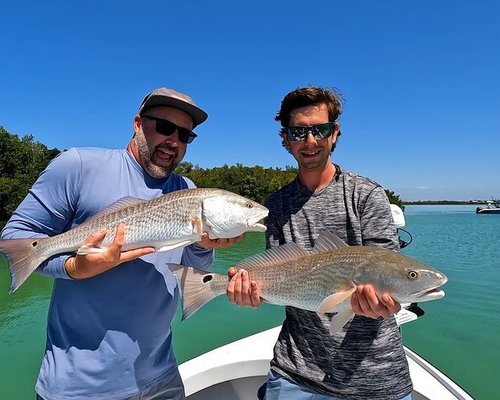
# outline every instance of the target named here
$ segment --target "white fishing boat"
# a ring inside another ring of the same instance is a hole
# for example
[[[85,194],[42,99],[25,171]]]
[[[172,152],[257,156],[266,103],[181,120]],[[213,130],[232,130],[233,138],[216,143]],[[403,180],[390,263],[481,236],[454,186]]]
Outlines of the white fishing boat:
[[[281,327],[276,327],[244,338],[225,345],[208,352],[181,364],[179,368],[185,387],[187,400],[246,400],[257,399],[257,391],[259,387],[265,380],[270,367],[270,361],[273,355],[273,348],[279,334]],[[412,400],[474,400],[471,396],[456,383],[417,354],[408,348],[404,347],[409,366],[413,387]],[[403,304],[400,312],[396,314],[396,322],[400,325],[413,321],[423,314],[423,310],[419,308],[417,304]],[[398,206],[390,204],[395,225],[400,231],[405,225],[405,220],[403,212]],[[402,248],[410,244],[400,240]]]
[[[264,381],[270,366],[274,345],[278,337],[280,326],[236,341],[210,351],[180,365],[179,369],[185,385],[187,400],[246,400],[257,399],[257,390]],[[474,399],[457,384],[414,352],[405,347],[406,356],[409,364],[410,372],[413,383],[413,400],[472,400]]]
[[[476,213],[479,214],[500,214],[500,199],[491,199],[493,200],[488,200],[486,203],[486,207],[477,207],[476,209]]]

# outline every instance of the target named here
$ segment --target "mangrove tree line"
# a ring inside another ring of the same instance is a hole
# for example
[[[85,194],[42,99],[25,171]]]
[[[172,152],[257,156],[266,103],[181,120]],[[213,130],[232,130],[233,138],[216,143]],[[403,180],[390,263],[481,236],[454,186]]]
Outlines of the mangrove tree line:
[[[26,195],[29,189],[40,173],[54,157],[61,152],[57,149],[49,149],[43,144],[35,140],[31,134],[23,137],[10,133],[0,126],[0,229],[4,226],[12,213]],[[261,203],[269,196],[271,192],[290,182],[295,178],[297,171],[296,167],[274,168],[266,168],[259,166],[250,167],[237,164],[232,166],[224,165],[220,167],[208,168],[203,168],[188,162],[183,162],[177,167],[176,172],[191,179],[199,187],[211,187],[225,189],[237,193]],[[393,191],[385,190],[391,202],[403,207],[402,201]]]

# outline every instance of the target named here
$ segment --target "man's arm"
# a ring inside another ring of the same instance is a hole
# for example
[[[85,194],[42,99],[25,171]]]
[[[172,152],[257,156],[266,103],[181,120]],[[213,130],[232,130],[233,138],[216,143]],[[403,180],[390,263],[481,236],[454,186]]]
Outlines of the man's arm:
[[[41,174],[24,199],[12,215],[1,234],[2,239],[26,238],[54,236],[68,229],[72,219],[77,198],[77,188],[79,183],[81,168],[80,158],[76,150],[72,149],[65,152],[56,157]],[[37,272],[58,278],[69,278],[64,267],[65,262],[69,256],[69,254],[53,257],[38,267]]]

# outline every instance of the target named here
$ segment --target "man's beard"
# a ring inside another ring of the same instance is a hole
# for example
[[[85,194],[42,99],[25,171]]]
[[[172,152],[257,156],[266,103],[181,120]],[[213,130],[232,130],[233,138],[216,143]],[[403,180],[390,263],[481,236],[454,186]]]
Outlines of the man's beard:
[[[171,164],[168,166],[162,166],[157,164],[153,162],[153,156],[155,151],[155,147],[150,147],[147,142],[143,132],[136,132],[133,139],[136,143],[140,159],[143,167],[150,176],[154,178],[161,179],[165,178],[177,167],[179,163],[176,159],[172,160]],[[170,150],[175,151],[171,147]],[[163,146],[167,148],[169,146]]]

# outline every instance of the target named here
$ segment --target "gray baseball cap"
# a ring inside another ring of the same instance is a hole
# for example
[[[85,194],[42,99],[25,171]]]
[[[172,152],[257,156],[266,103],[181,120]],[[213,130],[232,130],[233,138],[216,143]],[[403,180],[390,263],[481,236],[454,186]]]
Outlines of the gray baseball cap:
[[[202,123],[208,118],[208,114],[196,105],[192,99],[188,96],[168,88],[163,87],[154,90],[144,97],[138,111],[139,116],[145,109],[156,106],[168,106],[179,109],[186,112],[193,118],[194,126],[196,126]]]

